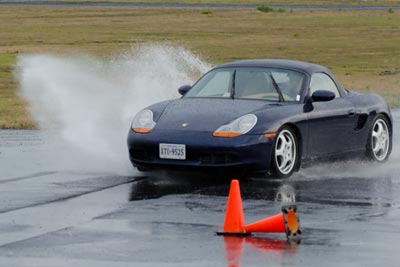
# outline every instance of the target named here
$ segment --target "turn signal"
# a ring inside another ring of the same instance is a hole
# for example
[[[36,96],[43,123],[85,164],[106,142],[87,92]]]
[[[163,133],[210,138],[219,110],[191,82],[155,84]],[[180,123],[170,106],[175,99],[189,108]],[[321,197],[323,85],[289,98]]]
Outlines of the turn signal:
[[[265,132],[264,137],[269,138],[275,138],[277,135],[277,133],[266,133]]]
[[[149,133],[151,130],[151,128],[132,128],[133,131],[137,133],[143,133],[141,134]]]
[[[235,137],[242,135],[241,133],[233,132],[213,132],[213,136],[216,137],[230,138]]]

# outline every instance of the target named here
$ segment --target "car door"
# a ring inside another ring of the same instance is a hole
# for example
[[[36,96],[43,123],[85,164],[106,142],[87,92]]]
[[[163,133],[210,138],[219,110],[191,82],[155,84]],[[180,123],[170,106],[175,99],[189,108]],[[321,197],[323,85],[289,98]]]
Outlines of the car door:
[[[330,76],[324,73],[316,73],[312,75],[309,90],[309,96],[317,90],[325,90],[333,92],[336,96],[333,100],[321,102],[311,102],[312,107],[308,113],[308,123],[309,127],[308,144],[308,150],[311,157],[325,156],[342,153],[352,150],[352,149],[348,142],[355,124],[355,109],[352,103],[345,98],[347,97],[342,97],[336,85]]]

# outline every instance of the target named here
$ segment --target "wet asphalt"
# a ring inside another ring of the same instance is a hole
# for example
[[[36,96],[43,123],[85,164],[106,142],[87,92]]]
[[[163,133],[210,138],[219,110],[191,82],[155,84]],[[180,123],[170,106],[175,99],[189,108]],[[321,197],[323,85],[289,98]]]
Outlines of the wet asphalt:
[[[299,242],[288,242],[284,234],[261,234],[245,238],[223,238],[214,234],[222,228],[229,185],[229,180],[215,177],[197,177],[160,173],[146,174],[137,172],[128,167],[110,171],[112,165],[100,164],[84,155],[70,153],[71,147],[51,134],[41,131],[12,131],[2,130],[0,134],[0,266],[251,266],[399,266],[400,214],[400,159],[399,144],[395,143],[392,156],[387,163],[380,165],[359,161],[343,162],[315,165],[302,170],[292,178],[284,180],[274,180],[255,177],[240,181],[246,224],[279,213],[282,205],[296,204],[303,234]],[[400,113],[396,112],[395,136],[393,140],[398,140]]]

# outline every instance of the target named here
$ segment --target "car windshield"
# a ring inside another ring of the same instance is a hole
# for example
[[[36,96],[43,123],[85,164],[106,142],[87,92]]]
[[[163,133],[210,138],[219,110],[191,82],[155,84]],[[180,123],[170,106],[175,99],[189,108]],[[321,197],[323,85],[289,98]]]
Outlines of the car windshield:
[[[239,68],[221,68],[213,70],[208,73],[201,78],[185,96],[186,97],[230,98],[239,99],[255,99],[271,101],[283,101],[296,102],[300,100],[300,93],[305,75],[299,72],[284,69],[262,68],[256,68],[243,67]]]

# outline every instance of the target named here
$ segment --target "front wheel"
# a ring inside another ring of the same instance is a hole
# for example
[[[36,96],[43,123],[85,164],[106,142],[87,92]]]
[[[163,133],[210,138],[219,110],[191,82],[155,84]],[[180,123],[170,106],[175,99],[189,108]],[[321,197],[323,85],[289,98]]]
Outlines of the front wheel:
[[[294,171],[297,164],[298,158],[298,143],[296,135],[290,127],[284,126],[279,132],[277,136],[273,146],[272,160],[272,166],[273,174],[278,177],[282,178],[291,176]]]
[[[392,146],[392,140],[389,128],[387,118],[379,114],[375,119],[372,127],[370,131],[367,146],[367,156],[371,159],[377,162],[383,162],[387,160],[390,154]]]

